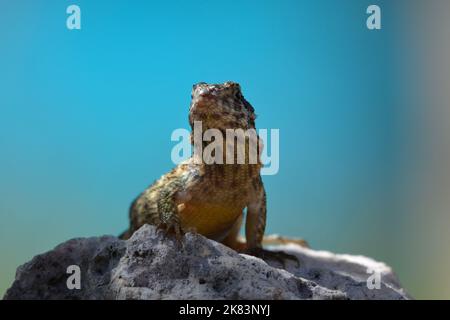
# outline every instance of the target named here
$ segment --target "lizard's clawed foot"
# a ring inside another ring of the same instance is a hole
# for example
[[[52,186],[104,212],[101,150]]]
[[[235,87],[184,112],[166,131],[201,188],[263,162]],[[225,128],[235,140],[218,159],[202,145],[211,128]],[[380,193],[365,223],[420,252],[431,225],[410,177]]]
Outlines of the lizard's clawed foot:
[[[275,251],[267,250],[263,248],[258,247],[256,248],[248,249],[244,252],[246,253],[255,256],[264,260],[273,260],[277,261],[285,267],[286,265],[286,260],[290,260],[296,262],[298,267],[300,266],[300,262],[298,258],[296,256],[286,253],[282,251]]]
[[[177,215],[173,214],[166,216],[166,219],[160,221],[160,222],[157,226],[157,228],[162,230],[166,235],[175,235],[176,240],[177,240],[180,244],[183,237],[186,232],[185,231],[182,227]]]

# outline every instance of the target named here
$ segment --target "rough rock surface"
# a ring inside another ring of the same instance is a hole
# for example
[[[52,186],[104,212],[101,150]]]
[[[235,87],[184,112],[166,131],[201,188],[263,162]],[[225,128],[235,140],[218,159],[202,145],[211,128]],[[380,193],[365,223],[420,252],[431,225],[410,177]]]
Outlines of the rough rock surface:
[[[302,264],[299,268],[294,262],[287,262],[285,271],[277,262],[267,263],[255,257],[240,254],[222,245],[196,234],[187,234],[182,245],[170,237],[166,237],[152,226],[145,225],[126,241],[110,236],[69,240],[46,253],[36,256],[29,262],[18,268],[15,281],[5,295],[4,299],[410,299],[401,287],[391,269],[384,264],[362,256],[338,255],[322,251],[316,251],[293,245],[279,246],[276,250],[283,250],[297,256]],[[81,272],[81,289],[68,290],[66,283],[69,275],[66,268],[71,265],[79,265]],[[371,290],[367,287],[368,269],[377,272],[381,275],[381,288]]]

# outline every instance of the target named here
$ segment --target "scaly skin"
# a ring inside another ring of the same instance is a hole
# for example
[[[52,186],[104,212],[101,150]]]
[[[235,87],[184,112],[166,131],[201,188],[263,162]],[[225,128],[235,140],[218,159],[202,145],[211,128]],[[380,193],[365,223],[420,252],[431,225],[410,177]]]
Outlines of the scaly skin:
[[[227,151],[225,139],[227,129],[255,129],[255,115],[253,107],[243,97],[239,84],[231,82],[220,84],[212,84],[200,83],[194,86],[192,92],[192,99],[189,112],[189,123],[194,130],[194,121],[201,121],[202,127],[201,138],[207,129],[218,129],[224,136],[223,153],[223,164],[198,162],[192,157],[180,164],[169,173],[164,175],[140,195],[133,203],[130,209],[130,228],[121,238],[129,238],[138,228],[147,223],[155,225],[169,232],[174,232],[179,238],[185,231],[195,231],[211,239],[222,243],[240,252],[246,252],[264,258],[274,258],[278,260],[293,257],[284,253],[264,250],[262,246],[266,222],[266,195],[260,174],[261,164],[258,153],[257,162],[249,163],[249,148],[245,152],[245,164],[237,164],[237,149]],[[243,218],[243,210],[247,208],[245,233],[246,243],[239,241],[239,232]],[[233,152],[234,164],[225,164],[227,152]],[[204,150],[210,142],[202,142]],[[251,138],[247,138],[245,143],[247,147]],[[194,140],[191,134],[191,143]],[[261,143],[258,148],[262,149]]]

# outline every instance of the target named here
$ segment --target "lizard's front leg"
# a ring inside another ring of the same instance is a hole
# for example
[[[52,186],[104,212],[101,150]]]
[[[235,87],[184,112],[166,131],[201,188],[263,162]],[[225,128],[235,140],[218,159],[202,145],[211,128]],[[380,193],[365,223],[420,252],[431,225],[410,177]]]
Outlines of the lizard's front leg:
[[[167,233],[173,232],[179,241],[186,231],[182,227],[179,214],[184,208],[184,204],[180,202],[180,198],[177,191],[169,187],[164,189],[160,190],[157,203],[158,219],[159,217],[157,227],[163,229]]]
[[[264,236],[266,221],[266,196],[263,184],[261,179],[259,176],[259,183],[255,185],[254,195],[247,207],[247,214],[245,230],[247,246],[246,247],[246,252],[250,254],[261,258],[264,260],[268,259],[272,260],[276,260],[285,265],[285,260],[287,259],[296,261],[299,265],[298,258],[294,256],[281,251],[272,251],[264,249],[262,246]]]

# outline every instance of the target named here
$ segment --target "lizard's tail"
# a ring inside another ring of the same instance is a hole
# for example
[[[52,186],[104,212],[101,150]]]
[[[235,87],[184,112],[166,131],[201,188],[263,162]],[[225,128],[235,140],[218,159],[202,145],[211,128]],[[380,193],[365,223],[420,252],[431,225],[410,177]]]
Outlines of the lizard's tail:
[[[307,241],[301,238],[291,238],[285,237],[275,234],[271,235],[263,236],[262,245],[274,245],[295,244],[301,246],[301,247],[310,248],[310,247]],[[240,235],[237,239],[236,243],[234,243],[231,247],[237,251],[241,251],[245,249],[246,245],[245,238],[241,236]]]
[[[285,237],[275,234],[272,235],[264,236],[262,243],[264,245],[280,245],[292,243],[309,249],[309,245],[307,241],[303,239],[299,238],[289,238]]]
[[[138,196],[131,204],[129,210],[129,217],[130,225],[128,229],[118,236],[118,238],[123,240],[127,240],[133,235],[134,231],[132,231],[133,221],[135,209],[136,203],[139,198]]]

